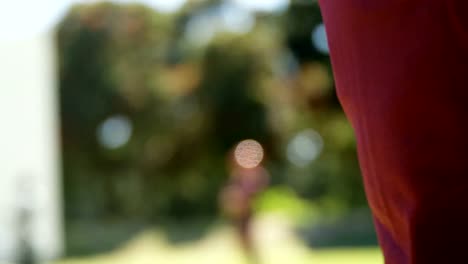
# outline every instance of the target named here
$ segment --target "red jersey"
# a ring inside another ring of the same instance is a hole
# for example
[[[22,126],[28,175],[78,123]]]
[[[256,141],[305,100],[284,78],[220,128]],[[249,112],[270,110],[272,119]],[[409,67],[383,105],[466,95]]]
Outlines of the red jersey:
[[[321,0],[320,3],[327,31],[338,95],[356,133],[359,157],[370,207],[373,211],[378,236],[387,264],[465,263],[465,241],[468,235],[468,0]]]

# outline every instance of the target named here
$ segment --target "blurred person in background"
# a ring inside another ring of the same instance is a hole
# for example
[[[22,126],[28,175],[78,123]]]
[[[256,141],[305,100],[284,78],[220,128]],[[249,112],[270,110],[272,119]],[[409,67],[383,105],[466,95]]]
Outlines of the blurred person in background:
[[[260,165],[263,155],[259,156],[256,152],[256,147],[261,146],[254,141],[247,140],[240,143],[232,154],[228,157],[228,166],[230,179],[225,187],[221,190],[220,197],[220,203],[222,210],[226,217],[232,221],[238,235],[242,247],[248,259],[252,263],[261,263],[255,247],[251,230],[251,226],[254,213],[253,208],[254,201],[257,195],[267,187],[269,180],[268,172]]]
[[[468,2],[463,0],[444,0],[416,1],[394,0],[329,0],[320,2],[327,31],[338,94],[357,135],[358,150],[369,202],[374,214],[376,227],[385,258],[385,263],[396,264],[461,263],[466,258],[465,247],[468,230],[468,206],[465,200],[468,188],[467,169],[468,126],[465,121],[468,111],[465,101],[468,97],[466,73],[468,69]]]
[[[16,263],[21,264],[32,264],[37,263],[36,258],[37,256],[32,244],[33,240],[35,210],[34,205],[35,194],[31,176],[21,175],[17,184],[16,211],[16,232],[17,236],[16,251]]]

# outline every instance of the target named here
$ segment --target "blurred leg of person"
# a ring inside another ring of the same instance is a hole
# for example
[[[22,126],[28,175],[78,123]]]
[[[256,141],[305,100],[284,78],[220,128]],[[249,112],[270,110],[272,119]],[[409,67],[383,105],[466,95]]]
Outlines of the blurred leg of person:
[[[259,264],[260,262],[257,250],[256,250],[251,231],[252,216],[252,212],[250,211],[239,219],[237,221],[236,226],[240,241],[248,261],[251,264]]]
[[[466,263],[465,245],[468,234],[468,98],[468,0],[319,0],[327,30],[338,95],[356,133],[359,157],[370,207],[373,211],[378,236],[384,254],[386,264]]]
[[[251,201],[251,199],[244,189],[238,185],[230,184],[223,189],[220,196],[220,203],[224,213],[232,222],[238,237],[240,245],[247,259],[250,264],[259,264],[259,258],[254,243],[251,232],[251,224],[253,216]]]

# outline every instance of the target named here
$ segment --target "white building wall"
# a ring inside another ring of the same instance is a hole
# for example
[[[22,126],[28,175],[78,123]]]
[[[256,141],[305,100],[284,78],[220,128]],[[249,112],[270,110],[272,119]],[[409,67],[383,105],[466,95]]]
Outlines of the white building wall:
[[[46,33],[34,37],[12,40],[0,40],[0,262],[10,262],[14,259],[18,243],[18,220],[20,208],[25,208],[31,212],[31,243],[38,258],[44,260],[54,258],[61,255],[63,246],[61,214],[61,193],[59,180],[57,106],[56,80],[54,48],[52,34]]]

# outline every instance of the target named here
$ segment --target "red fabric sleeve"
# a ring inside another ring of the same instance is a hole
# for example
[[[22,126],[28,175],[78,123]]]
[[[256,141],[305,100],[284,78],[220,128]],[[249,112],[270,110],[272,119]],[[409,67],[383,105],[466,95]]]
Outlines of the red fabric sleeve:
[[[321,7],[327,31],[338,94],[343,107],[355,130],[358,144],[358,152],[369,204],[373,212],[379,239],[387,264],[465,263],[465,241],[468,237],[468,47],[468,0],[320,0]]]

